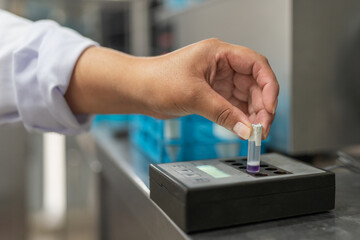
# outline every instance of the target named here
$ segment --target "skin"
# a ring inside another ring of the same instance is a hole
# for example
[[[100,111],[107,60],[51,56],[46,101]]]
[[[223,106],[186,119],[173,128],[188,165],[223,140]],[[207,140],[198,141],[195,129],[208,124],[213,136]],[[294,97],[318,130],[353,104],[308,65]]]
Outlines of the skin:
[[[144,114],[163,119],[194,114],[201,115],[235,133],[244,139],[248,138],[252,130],[251,123],[261,123],[263,127],[263,140],[267,137],[275,115],[279,90],[279,86],[275,76],[266,58],[248,48],[229,44],[216,39],[209,39],[201,41],[165,55],[154,57],[136,57],[102,47],[91,47],[84,51],[76,65],[65,97],[73,113],[78,114],[133,114]]]

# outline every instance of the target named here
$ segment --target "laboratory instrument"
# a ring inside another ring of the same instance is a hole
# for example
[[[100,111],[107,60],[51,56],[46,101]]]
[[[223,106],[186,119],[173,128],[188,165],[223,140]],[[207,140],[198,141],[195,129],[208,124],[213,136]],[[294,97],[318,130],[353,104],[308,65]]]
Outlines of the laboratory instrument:
[[[248,150],[247,167],[247,171],[253,173],[259,172],[260,168],[260,161],[261,145],[262,129],[262,125],[260,124],[252,124],[252,133],[248,140]]]
[[[335,174],[303,163],[291,158],[275,153],[262,155],[259,173],[249,173],[246,169],[246,158],[242,157],[236,158],[217,159],[167,163],[150,166],[150,197],[184,232],[191,232],[254,222],[269,220],[327,211],[334,208],[335,198]]]

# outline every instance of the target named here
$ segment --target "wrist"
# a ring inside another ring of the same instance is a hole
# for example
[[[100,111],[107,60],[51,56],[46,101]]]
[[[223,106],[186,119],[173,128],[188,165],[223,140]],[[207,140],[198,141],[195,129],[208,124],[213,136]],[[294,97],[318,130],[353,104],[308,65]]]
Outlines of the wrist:
[[[142,58],[133,57],[123,53],[109,49],[100,47],[93,47],[84,51],[77,61],[68,89],[65,95],[68,104],[74,113],[89,114],[95,113],[110,114],[117,113],[117,114],[140,113],[144,112],[145,108],[140,97],[143,86],[141,73]]]

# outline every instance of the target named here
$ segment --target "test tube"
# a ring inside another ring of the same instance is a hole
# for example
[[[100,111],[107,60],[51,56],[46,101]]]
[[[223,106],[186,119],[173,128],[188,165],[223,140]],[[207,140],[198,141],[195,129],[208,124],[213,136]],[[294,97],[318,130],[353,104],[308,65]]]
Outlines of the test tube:
[[[259,172],[260,168],[260,161],[261,143],[262,129],[262,125],[260,124],[252,124],[252,126],[253,130],[251,135],[248,140],[248,148],[247,167],[247,171],[251,173],[255,173]]]

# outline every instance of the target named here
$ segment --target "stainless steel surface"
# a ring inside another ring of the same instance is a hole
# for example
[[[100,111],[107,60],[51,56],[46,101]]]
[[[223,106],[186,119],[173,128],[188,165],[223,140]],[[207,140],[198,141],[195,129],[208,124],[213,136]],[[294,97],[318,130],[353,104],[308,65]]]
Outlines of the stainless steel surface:
[[[149,10],[149,0],[131,0],[131,10],[130,16],[131,14],[130,24],[131,22],[130,30],[131,54],[138,56],[148,56],[150,52],[150,33]]]
[[[26,207],[25,196],[26,190],[25,186],[26,160],[27,136],[26,132],[22,126],[0,126],[0,174],[1,178],[0,183],[0,239],[11,239],[18,240],[26,238]]]
[[[126,138],[114,139],[111,129],[105,127],[94,129],[93,134],[99,150],[99,161],[103,164],[102,183],[102,216],[101,220],[103,232],[102,239],[116,239],[120,238],[129,239],[257,239],[313,239],[317,240],[358,239],[360,232],[360,191],[360,175],[344,169],[336,169],[336,206],[334,211],[323,213],[252,224],[242,225],[234,227],[201,232],[187,235],[178,228],[174,224],[155,203],[150,200],[148,189],[148,174],[149,160],[131,146]]]
[[[334,0],[330,1],[323,0],[317,1],[305,0],[307,1],[297,0],[293,2],[293,66],[291,119],[292,123],[291,129],[293,134],[290,139],[292,143],[290,151],[299,152],[333,149],[360,142],[360,75],[358,70],[360,63],[360,1],[352,0],[338,1]]]
[[[102,165],[102,174],[100,182],[101,209],[100,228],[100,239],[105,239],[109,240],[114,239],[157,239],[170,239],[174,240],[179,239],[189,239],[162,211],[149,197],[148,180],[148,176],[149,160],[131,147],[126,139],[114,139],[111,129],[101,128],[93,132],[98,146],[98,158]]]
[[[99,180],[101,168],[100,164],[97,162],[95,152],[95,146],[94,142],[88,139],[88,134],[84,134],[76,137],[67,137],[66,142],[66,163],[66,184],[67,195],[66,204],[66,222],[62,233],[58,235],[60,240],[63,235],[67,236],[62,239],[75,239],[79,240],[83,239],[90,240],[94,240],[98,239],[99,231],[99,184],[100,186]]]
[[[149,55],[150,36],[149,15],[149,0],[93,0],[89,1],[77,0],[61,0],[57,1],[39,0],[0,0],[0,7],[35,21],[41,19],[50,19],[55,21],[64,26],[69,27],[90,38],[98,42],[103,46],[112,48],[135,55]]]
[[[278,150],[290,153],[308,153],[335,149],[352,144],[360,143],[360,74],[357,69],[360,64],[360,1],[356,0],[337,1],[333,0],[271,0],[214,0],[178,13],[159,12],[157,24],[167,23],[173,25],[176,42],[176,48],[207,38],[216,37],[225,41],[249,47],[268,57],[280,83],[280,93],[276,119],[271,130],[271,139],[270,146]]]

